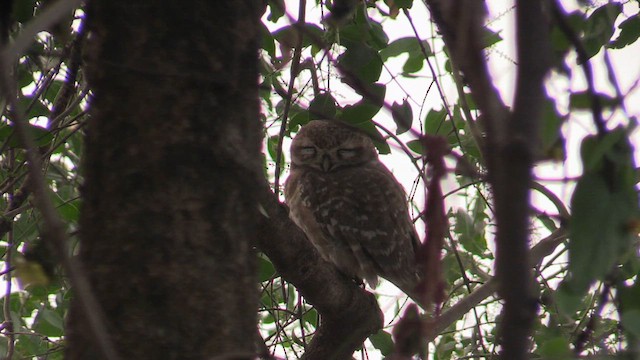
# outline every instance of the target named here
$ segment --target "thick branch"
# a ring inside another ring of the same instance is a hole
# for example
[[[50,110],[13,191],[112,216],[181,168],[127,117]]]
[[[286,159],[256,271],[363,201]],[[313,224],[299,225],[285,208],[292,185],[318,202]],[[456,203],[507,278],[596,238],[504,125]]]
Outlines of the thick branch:
[[[267,215],[261,219],[259,227],[258,248],[267,255],[284,279],[295,285],[308,302],[314,305],[321,316],[321,323],[308,347],[304,356],[305,359],[350,359],[352,354],[364,341],[370,335],[382,328],[383,316],[373,295],[358,287],[355,283],[338,272],[336,268],[323,260],[301,230],[289,219],[287,209],[277,201],[273,193],[269,191],[265,182],[263,191],[261,204]]]
[[[497,244],[496,273],[500,283],[499,292],[504,299],[503,320],[501,332],[503,336],[503,357],[509,359],[525,359],[528,355],[529,334],[535,310],[535,303],[530,294],[531,279],[528,253],[529,187],[537,135],[537,126],[543,95],[542,81],[548,66],[546,47],[548,43],[546,20],[543,15],[540,2],[523,0],[517,2],[517,30],[518,58],[520,62],[514,111],[509,115],[491,82],[483,52],[482,29],[483,24],[484,4],[473,0],[444,1],[440,0],[425,0],[450,52],[453,65],[462,72],[483,115],[486,134],[487,166],[494,195],[494,204],[497,227],[496,240]]]
[[[499,294],[504,298],[503,318],[501,331],[503,351],[501,356],[506,359],[527,359],[529,355],[530,342],[529,338],[536,313],[537,303],[532,292],[532,278],[529,266],[529,249],[530,185],[532,181],[532,167],[538,141],[539,120],[544,99],[543,80],[548,68],[548,38],[546,20],[542,12],[542,4],[537,1],[521,0],[516,3],[516,23],[518,58],[519,63],[517,77],[514,109],[509,123],[504,124],[507,129],[507,136],[504,143],[498,142],[489,160],[489,177],[494,189],[495,211],[497,226],[496,241],[497,245],[496,274],[500,281]]]

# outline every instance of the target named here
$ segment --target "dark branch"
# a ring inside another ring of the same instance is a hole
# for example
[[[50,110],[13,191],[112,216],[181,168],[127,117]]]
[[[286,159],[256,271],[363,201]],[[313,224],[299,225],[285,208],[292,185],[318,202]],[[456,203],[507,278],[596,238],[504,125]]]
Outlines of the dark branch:
[[[356,283],[345,277],[332,265],[323,260],[301,230],[289,219],[286,207],[279,203],[265,182],[260,201],[266,215],[260,221],[258,242],[257,247],[267,255],[283,278],[294,285],[310,304],[315,306],[321,317],[320,325],[306,350],[304,359],[349,359],[354,351],[359,348],[367,337],[382,328],[383,316],[373,295],[358,287]]]
[[[493,189],[497,229],[496,240],[497,244],[496,271],[499,282],[499,293],[505,300],[501,333],[503,337],[503,357],[510,359],[525,359],[528,355],[529,334],[535,310],[535,302],[530,293],[531,275],[528,243],[529,199],[532,167],[535,151],[539,115],[544,96],[542,82],[548,67],[548,51],[547,20],[543,15],[541,2],[523,0],[517,3],[517,37],[519,65],[514,112],[510,114],[501,101],[489,75],[483,51],[482,29],[484,20],[484,3],[472,0],[445,1],[439,0],[425,0],[450,52],[453,66],[460,71],[467,82],[482,114],[486,133],[486,146],[488,177]]]

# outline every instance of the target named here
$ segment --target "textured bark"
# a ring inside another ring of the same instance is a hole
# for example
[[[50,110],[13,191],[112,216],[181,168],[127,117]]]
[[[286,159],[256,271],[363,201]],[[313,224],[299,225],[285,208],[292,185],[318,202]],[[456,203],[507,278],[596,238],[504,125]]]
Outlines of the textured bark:
[[[256,321],[257,294],[254,258],[250,245],[256,237],[258,215],[256,186],[261,180],[260,145],[261,130],[257,91],[257,47],[259,12],[256,1],[147,1],[95,0],[88,3],[86,74],[93,91],[86,141],[80,257],[107,318],[109,331],[120,357],[127,359],[200,359],[232,355],[236,358],[249,358],[253,352]],[[67,359],[102,359],[79,311],[79,300],[74,298],[68,321]]]

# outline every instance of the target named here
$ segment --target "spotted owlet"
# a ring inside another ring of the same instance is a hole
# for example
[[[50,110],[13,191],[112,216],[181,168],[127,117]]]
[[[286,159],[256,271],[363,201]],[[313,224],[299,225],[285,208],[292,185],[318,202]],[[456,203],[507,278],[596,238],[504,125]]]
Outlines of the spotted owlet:
[[[416,262],[416,252],[419,245],[418,237],[409,214],[404,190],[391,173],[378,159],[378,154],[370,138],[363,133],[346,125],[332,121],[316,120],[301,128],[293,140],[291,148],[291,173],[285,184],[285,197],[290,210],[290,217],[305,233],[324,259],[331,262],[347,276],[365,280],[374,289],[378,283],[378,276],[385,278],[412,297],[420,276]]]

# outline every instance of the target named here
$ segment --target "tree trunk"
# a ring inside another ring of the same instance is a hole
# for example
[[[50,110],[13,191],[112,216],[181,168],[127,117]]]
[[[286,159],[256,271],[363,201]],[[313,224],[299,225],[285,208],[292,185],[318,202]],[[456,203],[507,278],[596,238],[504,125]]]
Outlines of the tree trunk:
[[[87,7],[88,40],[85,55],[87,63],[86,74],[92,90],[91,117],[87,126],[81,230],[80,257],[108,323],[109,334],[120,357],[126,359],[203,359],[222,355],[248,359],[254,351],[258,297],[254,256],[250,245],[255,240],[258,214],[256,189],[262,175],[260,156],[261,130],[257,89],[257,40],[260,13],[257,1],[155,1],[92,0]],[[68,320],[68,338],[67,359],[104,359],[81,311],[80,297],[75,296]]]

